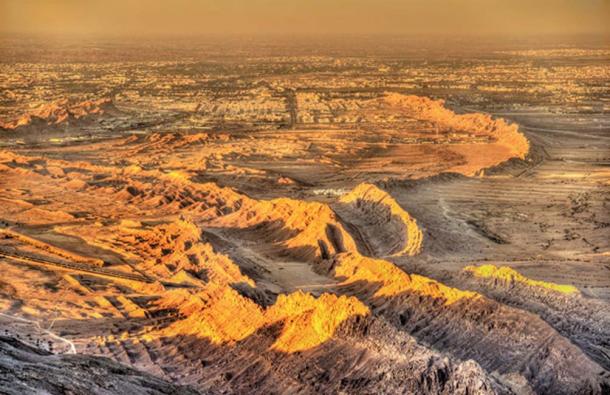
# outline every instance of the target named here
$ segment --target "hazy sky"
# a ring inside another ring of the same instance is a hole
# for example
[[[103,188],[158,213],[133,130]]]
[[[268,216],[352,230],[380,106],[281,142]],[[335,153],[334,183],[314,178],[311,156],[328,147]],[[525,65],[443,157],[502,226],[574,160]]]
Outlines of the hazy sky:
[[[396,34],[517,34],[562,33],[610,33],[610,0],[0,0],[0,31],[20,33],[49,33],[129,35],[181,35],[222,33],[341,34],[361,33]]]

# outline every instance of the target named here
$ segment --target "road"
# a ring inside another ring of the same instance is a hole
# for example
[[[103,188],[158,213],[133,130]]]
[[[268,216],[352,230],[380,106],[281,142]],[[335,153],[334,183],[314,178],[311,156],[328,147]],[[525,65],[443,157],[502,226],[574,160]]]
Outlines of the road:
[[[0,251],[0,257],[2,257],[32,264],[57,267],[91,274],[104,277],[149,283],[153,282],[153,280],[142,275],[130,273],[126,273],[114,270],[102,268],[90,265],[72,262],[60,262],[47,260],[33,257],[14,252]]]

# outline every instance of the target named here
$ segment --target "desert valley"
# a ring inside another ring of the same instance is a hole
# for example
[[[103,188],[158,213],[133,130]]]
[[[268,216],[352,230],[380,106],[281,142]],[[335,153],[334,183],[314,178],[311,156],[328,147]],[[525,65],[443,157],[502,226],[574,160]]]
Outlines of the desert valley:
[[[1,41],[0,96],[0,393],[21,394],[38,387],[49,393],[251,393],[602,394],[610,391],[610,48],[595,42],[532,46],[530,42],[458,46],[439,43],[326,41],[312,45],[287,41],[259,42],[245,48],[238,42],[202,42],[156,47],[140,43],[90,42],[41,44],[6,38]]]

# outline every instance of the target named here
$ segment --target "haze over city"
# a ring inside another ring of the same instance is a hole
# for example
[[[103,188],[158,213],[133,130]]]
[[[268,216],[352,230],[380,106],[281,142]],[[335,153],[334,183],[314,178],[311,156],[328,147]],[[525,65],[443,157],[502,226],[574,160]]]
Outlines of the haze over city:
[[[126,0],[90,1],[64,0],[1,0],[1,31],[16,33],[40,33],[114,35],[181,35],[204,34],[455,34],[479,35],[490,34],[514,35],[537,34],[609,33],[610,3],[606,0],[392,0],[336,0],[332,1],[238,0]]]

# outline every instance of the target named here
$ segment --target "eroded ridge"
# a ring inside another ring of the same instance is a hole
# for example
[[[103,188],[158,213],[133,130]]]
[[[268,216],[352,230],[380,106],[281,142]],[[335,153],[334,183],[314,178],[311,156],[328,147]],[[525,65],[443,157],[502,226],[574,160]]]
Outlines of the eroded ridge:
[[[0,348],[2,357],[0,363],[2,370],[0,374],[0,382],[3,392],[14,394],[31,392],[33,388],[44,388],[51,393],[69,392],[74,393],[107,393],[110,387],[113,391],[132,394],[161,394],[178,393],[188,395],[198,395],[195,389],[176,385],[147,373],[142,372],[116,362],[108,358],[98,356],[76,355],[57,355],[28,345],[16,339],[0,335]]]
[[[506,266],[500,267],[491,264],[478,266],[466,266],[461,273],[461,282],[470,289],[476,290],[503,303],[534,313],[542,318],[560,333],[576,344],[596,362],[606,369],[610,369],[610,360],[608,339],[610,335],[610,307],[607,303],[583,296],[576,287],[569,285],[556,284],[528,278],[512,268]]]
[[[517,271],[507,266],[498,267],[492,264],[485,264],[487,265],[473,266],[468,266],[464,268],[464,272],[469,273],[475,277],[486,279],[503,283],[509,287],[516,283],[531,287],[540,288],[544,290],[548,290],[557,292],[568,295],[575,294],[579,294],[578,289],[574,286],[562,284],[558,284],[527,278]]]
[[[419,345],[411,338],[373,317],[368,307],[353,296],[339,296],[323,292],[318,298],[302,291],[279,295],[273,303],[265,308],[233,287],[244,283],[257,287],[251,280],[241,275],[234,277],[235,282],[225,282],[226,277],[215,275],[201,276],[195,266],[181,269],[181,273],[193,273],[188,279],[185,275],[171,277],[175,281],[186,280],[192,288],[165,291],[153,302],[151,313],[175,311],[177,318],[160,327],[153,327],[139,336],[124,334],[123,340],[107,339],[102,343],[103,347],[132,347],[129,335],[142,342],[152,355],[166,355],[155,359],[155,364],[167,372],[175,368],[174,349],[181,350],[181,373],[191,378],[184,381],[206,390],[222,388],[237,391],[256,382],[264,388],[306,391],[323,388],[365,391],[374,388],[383,388],[394,393],[399,388],[410,388],[415,391],[430,390],[443,393],[461,388],[475,390],[481,393],[504,392],[504,387],[493,379],[487,378],[475,362],[456,363],[440,356]],[[184,248],[183,241],[191,241],[200,235],[193,223],[181,219],[176,224],[160,225],[152,229],[156,233],[177,227],[185,232],[169,233],[169,239],[176,242],[176,255]],[[337,379],[321,386],[319,375],[314,372],[302,377],[303,365],[314,359],[328,368],[319,374]],[[222,273],[239,273],[239,268],[223,256]],[[157,247],[159,237],[142,237],[140,250],[147,251],[146,244]],[[387,373],[371,380],[360,380],[368,375],[373,367],[372,360],[376,369]],[[210,263],[219,258],[208,255],[209,262],[199,262],[211,270],[221,270]],[[195,367],[202,358],[211,366],[205,370]],[[142,225],[131,222],[120,225],[138,229]],[[339,351],[346,359],[338,361],[333,357]],[[285,367],[278,370],[273,368],[272,361]],[[350,358],[361,361],[354,366]],[[144,231],[133,234],[147,235]]]
[[[331,274],[341,281],[340,289],[347,294],[356,296],[367,303],[377,316],[385,317],[400,330],[405,331],[424,343],[441,349],[460,359],[474,359],[488,371],[496,370],[505,375],[503,382],[517,391],[528,389],[541,392],[552,391],[589,391],[598,392],[607,386],[608,380],[604,370],[568,340],[557,333],[551,326],[535,315],[523,310],[512,308],[488,298],[477,292],[460,290],[443,284],[423,276],[409,275],[388,261],[366,257],[352,252],[335,256],[327,266]],[[545,349],[544,353],[532,355],[531,349]]]
[[[120,205],[127,201],[133,217],[141,206],[151,215],[173,216],[179,213],[188,213],[192,220],[178,219],[175,223],[150,225],[134,220],[121,222],[116,225],[91,224],[75,229],[73,224],[63,224],[57,229],[75,233],[92,244],[113,249],[162,280],[176,281],[187,286],[185,290],[173,290],[161,284],[151,287],[133,287],[139,292],[154,293],[154,300],[143,305],[143,313],[130,304],[135,299],[95,297],[95,302],[110,310],[118,306],[132,318],[170,314],[163,324],[134,331],[122,329],[126,340],[104,339],[100,347],[132,347],[141,336],[154,356],[175,347],[188,355],[189,367],[196,359],[195,351],[218,358],[218,351],[229,347],[250,362],[251,351],[288,355],[334,349],[345,341],[352,345],[361,341],[339,336],[361,320],[392,328],[398,337],[414,338],[458,359],[474,359],[487,373],[497,370],[502,374],[501,384],[518,389],[529,388],[539,391],[553,391],[568,388],[572,391],[597,391],[602,385],[601,369],[575,346],[555,332],[549,325],[532,314],[502,305],[475,292],[457,289],[425,277],[407,273],[388,260],[369,258],[358,253],[357,243],[340,216],[328,204],[287,198],[260,200],[214,184],[193,182],[191,176],[175,171],[167,173],[144,170],[111,172],[120,183],[99,182],[86,173],[83,188],[89,193],[113,196],[107,205]],[[322,292],[318,298],[297,292],[274,298],[262,296],[256,281],[245,278],[229,255],[219,254],[205,239],[205,229],[268,259],[262,262],[270,268],[287,258],[306,265],[338,282],[336,289],[340,296]],[[32,179],[49,179],[60,188],[71,186],[73,176],[65,173],[49,174],[44,168],[59,164],[53,160],[38,161],[17,156],[7,163],[9,173],[14,167],[30,173]],[[383,218],[394,210],[403,219],[396,222],[404,235],[406,213],[393,206],[388,196],[366,187],[363,197],[383,197],[383,205],[371,210],[371,214]],[[369,214],[351,203],[343,207],[352,219]],[[163,358],[155,365],[167,369],[176,361]],[[531,350],[539,348],[549,351],[532,357]],[[370,245],[373,241],[364,232],[359,237]],[[388,341],[381,336],[371,341],[383,344]],[[407,370],[402,373],[412,377],[419,370]],[[91,171],[109,169],[81,165]],[[378,357],[385,361],[393,357],[383,354]],[[384,385],[395,385],[394,381],[383,380]],[[266,300],[267,306],[260,305],[256,300]],[[181,374],[193,367],[180,368]],[[196,338],[203,344],[195,348]]]
[[[257,132],[155,132],[79,144],[0,151],[0,173],[3,179],[0,214],[9,229],[1,247],[43,256],[52,254],[151,278],[146,284],[109,277],[100,280],[84,273],[2,261],[11,284],[0,281],[1,305],[6,312],[52,323],[83,353],[100,354],[207,392],[302,392],[529,393],[600,393],[607,389],[607,312],[570,288],[537,282],[505,268],[468,269],[450,282],[406,271],[402,266],[426,252],[423,234],[433,235],[438,231],[403,208],[417,204],[371,184],[372,180],[396,176],[418,178],[449,171],[470,175],[513,158],[525,158],[530,146],[515,125],[482,114],[456,115],[440,101],[388,93],[352,106],[337,107],[335,113],[347,122],[298,131],[299,110],[292,130],[268,130]],[[94,110],[70,122],[50,114],[41,130],[69,123],[78,130],[81,121],[101,118]]]
[[[407,212],[386,192],[372,184],[362,183],[339,199],[338,211],[348,214],[349,210],[358,213],[349,218],[360,222],[359,227],[366,235],[369,245],[374,243],[373,249],[376,255],[381,256],[396,255],[394,256],[405,255],[412,256],[421,252],[423,244],[423,234],[415,219]],[[348,205],[348,208],[343,208],[342,205]]]
[[[394,93],[389,93],[380,101],[385,105],[403,110],[407,115],[416,119],[433,123],[437,129],[448,129],[460,133],[468,133],[477,136],[488,136],[492,139],[491,143],[482,150],[475,146],[457,146],[452,149],[465,157],[465,164],[454,167],[450,170],[468,175],[473,175],[480,170],[497,165],[513,157],[524,159],[529,151],[530,145],[526,137],[520,132],[517,124],[510,124],[502,119],[493,119],[490,115],[477,113],[459,115],[444,106],[444,100],[434,100],[424,97],[410,95],[406,96]]]
[[[326,204],[315,202],[284,198],[267,201],[259,201],[248,207],[210,222],[211,227],[221,228],[225,234],[245,240],[258,241],[258,246],[254,248],[267,255],[276,257],[281,256],[288,257],[302,261],[313,261],[326,258],[340,252],[347,251],[352,251],[356,249],[354,241],[341,223],[333,210]]]
[[[116,114],[120,112],[114,105],[111,99],[107,98],[102,98],[73,103],[66,99],[62,99],[52,103],[42,105],[28,113],[15,119],[0,122],[0,129],[23,132],[33,131],[37,128],[43,128],[49,126],[55,126],[77,121],[83,122],[94,116]]]
[[[185,318],[168,327],[161,333],[165,336],[181,336],[192,335],[208,341],[214,345],[232,346],[266,327],[277,326],[282,328],[269,349],[287,353],[291,353],[313,349],[332,339],[337,328],[345,321],[355,317],[368,315],[368,308],[355,298],[343,296],[339,297],[331,294],[323,294],[318,298],[302,292],[280,295],[274,304],[265,309],[230,287],[222,287],[211,283],[205,290],[193,295],[175,295],[169,294],[159,303],[161,308],[176,308]]]

